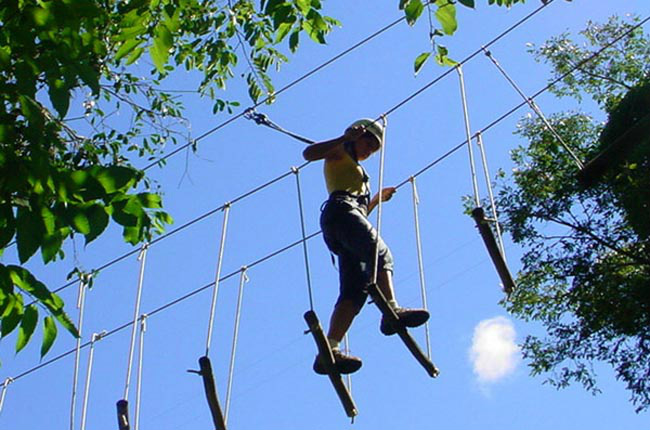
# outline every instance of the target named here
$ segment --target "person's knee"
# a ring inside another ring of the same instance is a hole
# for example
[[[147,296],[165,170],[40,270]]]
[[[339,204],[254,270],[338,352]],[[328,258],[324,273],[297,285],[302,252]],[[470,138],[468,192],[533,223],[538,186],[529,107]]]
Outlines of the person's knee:
[[[350,293],[346,294],[340,296],[336,303],[335,307],[344,306],[354,312],[354,315],[356,315],[360,312],[364,305],[367,298],[367,293],[361,291],[361,292]]]

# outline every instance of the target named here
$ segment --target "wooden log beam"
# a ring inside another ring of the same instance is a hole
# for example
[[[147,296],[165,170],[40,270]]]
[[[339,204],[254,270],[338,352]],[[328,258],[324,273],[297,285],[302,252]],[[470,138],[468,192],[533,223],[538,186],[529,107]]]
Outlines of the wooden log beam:
[[[397,329],[397,333],[408,349],[425,370],[429,376],[434,378],[439,375],[439,371],[436,367],[423,352],[408,332],[406,328],[400,321],[398,316],[390,306],[382,293],[376,284],[370,284],[368,287],[368,292],[384,317],[388,319],[390,323]]]
[[[315,341],[319,352],[319,359],[327,371],[329,379],[335,390],[348,417],[352,419],[358,414],[357,408],[336,367],[330,346],[321,325],[315,312],[310,310],[304,314],[304,318]]]

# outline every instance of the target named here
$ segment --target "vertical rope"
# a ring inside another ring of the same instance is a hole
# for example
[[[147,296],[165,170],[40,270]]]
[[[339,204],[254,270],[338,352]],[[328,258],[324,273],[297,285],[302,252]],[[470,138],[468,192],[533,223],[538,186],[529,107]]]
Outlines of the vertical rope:
[[[0,414],[1,414],[3,407],[5,399],[6,394],[9,386],[13,381],[13,378],[9,377],[6,377],[3,384],[2,392],[0,395]]]
[[[137,259],[140,263],[140,268],[138,282],[134,312],[130,343],[129,355],[127,365],[127,372],[123,399],[127,402],[129,392],[133,361],[137,327],[137,320],[140,314],[140,308],[143,285],[146,260],[146,256],[149,244],[145,243],[142,247]]]
[[[344,337],[344,349],[345,353],[349,355],[351,352],[349,338],[347,331]],[[348,391],[352,396],[352,381],[351,374],[348,373],[346,376],[346,383]]]
[[[579,169],[583,169],[584,165],[567,143],[563,139],[556,130],[550,123],[545,116],[534,100],[526,95],[494,57],[490,51],[483,47],[483,50],[485,54],[497,68],[504,77],[535,113],[542,121],[547,128],[559,142],[571,157]]]
[[[384,181],[384,165],[386,141],[385,136],[386,136],[387,118],[385,114],[381,116],[383,126],[382,133],[382,142],[380,150],[379,182],[377,210],[377,225],[376,229],[377,233],[377,242],[381,232],[382,199],[382,193]],[[379,252],[379,247],[377,243],[375,245],[375,255],[373,269],[372,283],[376,285],[378,274]]]
[[[75,360],[73,376],[73,383],[71,400],[70,419],[70,430],[74,430],[75,426],[76,402],[79,368],[80,353],[83,328],[83,323],[85,303],[85,295],[88,279],[89,281],[89,275],[81,275],[80,280],[77,307],[79,309],[78,328],[79,337],[77,338],[75,352]]]
[[[104,331],[100,333],[93,333],[91,337],[88,360],[87,371],[83,399],[81,421],[80,430],[85,430],[86,421],[87,415],[87,410],[91,380],[92,371],[94,355],[94,346],[96,341],[101,340],[104,335],[108,332]]]
[[[422,303],[423,309],[428,310],[428,304],[426,292],[426,287],[424,271],[422,247],[421,244],[421,237],[419,219],[419,201],[420,203],[419,195],[417,191],[416,180],[414,176],[411,176],[409,180],[412,185],[413,204],[414,212],[414,219],[418,264],[421,293]],[[427,349],[427,357],[431,360],[431,349],[430,338],[429,323],[425,322],[425,330]]]
[[[477,144],[480,150],[485,178],[487,188],[490,202],[492,215],[494,220],[497,238],[500,251],[503,258],[506,263],[505,250],[500,226],[492,187],[491,183],[489,170],[483,142],[482,135],[479,131],[476,135],[477,139]]]
[[[138,364],[137,374],[136,395],[135,415],[135,419],[134,423],[135,425],[134,430],[139,430],[141,402],[142,375],[143,363],[144,341],[144,335],[146,331],[146,322],[147,314],[142,314],[140,317],[140,332],[139,341]]]
[[[471,128],[470,127],[469,116],[467,104],[464,78],[461,65],[459,63],[456,67],[459,77],[461,96],[464,118],[465,128],[467,140],[472,182],[475,202],[475,207],[480,207],[480,201],[478,184],[476,172],[474,156],[472,146]]]
[[[244,285],[249,279],[246,273],[247,271],[247,267],[243,265],[241,272],[238,297],[234,329],[229,372],[224,417],[224,421],[227,423],[231,397],[231,393],[234,371],[234,367],[240,320],[242,303],[243,301],[243,289]]]
[[[310,270],[310,266],[308,256],[308,252],[306,236],[305,221],[300,180],[299,176],[300,172],[298,168],[292,166],[291,171],[295,174],[297,190],[298,201],[300,216],[301,229],[304,257],[305,269],[308,291],[310,310],[314,310],[313,292],[312,288]]]
[[[225,203],[223,208],[224,214],[218,257],[211,306],[206,343],[206,351],[205,356],[209,356],[209,350],[211,342],[213,330],[214,319],[216,308],[222,264],[227,230],[229,213],[231,206],[230,202]]]

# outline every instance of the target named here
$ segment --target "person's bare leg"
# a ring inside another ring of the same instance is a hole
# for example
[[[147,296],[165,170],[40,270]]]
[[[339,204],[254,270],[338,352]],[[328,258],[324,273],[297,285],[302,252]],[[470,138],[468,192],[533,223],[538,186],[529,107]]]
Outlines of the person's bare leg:
[[[357,313],[356,305],[350,300],[341,300],[335,307],[330,319],[330,325],[328,333],[328,338],[336,341],[341,342]]]
[[[392,278],[392,272],[387,270],[380,270],[377,275],[377,284],[382,293],[389,304],[396,304]]]

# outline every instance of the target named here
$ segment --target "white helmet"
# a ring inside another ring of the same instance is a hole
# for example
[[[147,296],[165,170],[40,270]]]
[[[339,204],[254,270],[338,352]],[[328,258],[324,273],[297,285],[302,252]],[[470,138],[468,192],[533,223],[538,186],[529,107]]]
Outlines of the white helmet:
[[[383,143],[383,128],[382,124],[374,120],[366,118],[364,118],[356,121],[349,125],[347,129],[358,126],[363,126],[367,132],[371,133],[377,140],[381,146]]]

